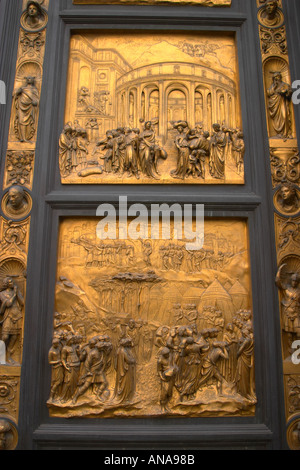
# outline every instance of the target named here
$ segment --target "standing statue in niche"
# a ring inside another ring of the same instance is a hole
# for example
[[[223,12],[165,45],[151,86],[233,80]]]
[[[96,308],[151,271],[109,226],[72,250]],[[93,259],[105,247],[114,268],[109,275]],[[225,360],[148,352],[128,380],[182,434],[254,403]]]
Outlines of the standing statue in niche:
[[[268,101],[268,109],[272,124],[277,136],[277,137],[286,138],[291,137],[292,132],[290,104],[293,91],[291,86],[282,80],[282,74],[279,72],[271,72],[273,75],[272,84],[267,91]]]
[[[282,294],[282,299],[281,303],[282,307],[282,320],[283,330],[288,334],[289,342],[289,346],[291,346],[292,342],[296,339],[300,338],[300,277],[298,273],[292,273],[289,282],[285,282],[282,278],[282,271],[286,264],[282,264],[279,268],[277,273],[276,280],[276,285],[280,290]]]
[[[37,110],[39,103],[39,93],[35,83],[35,78],[30,76],[25,78],[26,82],[25,86],[21,87],[15,91],[14,96],[15,117],[14,126],[14,130],[17,137],[20,142],[24,142],[31,141],[36,131],[37,117]]]
[[[14,283],[11,277],[4,278],[2,289],[0,293],[0,324],[2,328],[1,340],[5,343],[7,355],[7,362],[15,365],[16,361],[12,357],[14,352],[14,348],[19,335],[21,334],[23,317],[22,308],[24,305],[24,299],[18,287]]]

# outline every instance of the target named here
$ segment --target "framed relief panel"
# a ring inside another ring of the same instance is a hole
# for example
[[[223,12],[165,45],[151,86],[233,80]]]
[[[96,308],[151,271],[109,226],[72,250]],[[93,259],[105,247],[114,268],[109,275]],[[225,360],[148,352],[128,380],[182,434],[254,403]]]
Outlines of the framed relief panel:
[[[234,34],[220,33],[170,33],[158,32],[136,33],[119,31],[75,34],[71,37],[64,126],[59,141],[59,163],[62,184],[228,184],[244,184],[244,160],[245,148],[241,117],[237,54]]]
[[[243,219],[208,219],[205,223],[205,243],[191,249],[186,239],[174,235],[174,223],[170,223],[172,235],[167,239],[157,236],[148,239],[145,229],[144,238],[98,239],[99,219],[86,217],[65,217],[60,222],[57,262],[57,271],[52,345],[49,352],[49,366],[52,370],[51,392],[47,403],[51,417],[87,417],[94,418],[255,416],[256,404],[251,282],[247,222]],[[129,220],[128,233],[133,233],[136,220]]]

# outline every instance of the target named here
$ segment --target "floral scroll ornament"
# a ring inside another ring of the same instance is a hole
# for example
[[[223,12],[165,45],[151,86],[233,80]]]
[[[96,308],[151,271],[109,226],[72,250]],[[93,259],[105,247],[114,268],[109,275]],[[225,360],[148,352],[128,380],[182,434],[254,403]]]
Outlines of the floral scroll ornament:
[[[300,158],[299,153],[295,149],[295,153],[287,158],[286,160],[277,155],[274,149],[271,149],[270,153],[271,155],[271,169],[273,182],[274,184],[281,183],[286,180],[292,183],[298,183],[300,176]]]
[[[262,50],[266,55],[273,47],[280,51],[278,52],[283,54],[287,54],[287,46],[285,33],[285,29],[284,27],[274,30],[260,26],[260,30],[262,45]]]
[[[29,57],[39,56],[42,48],[45,42],[41,32],[35,33],[31,33],[22,31],[22,35],[20,41],[22,49],[23,56],[27,55]]]
[[[16,152],[10,151],[7,155],[7,167],[6,165],[7,176],[6,181],[8,185],[16,185],[29,186],[31,182],[31,178],[33,167],[34,153],[26,151],[22,152]]]

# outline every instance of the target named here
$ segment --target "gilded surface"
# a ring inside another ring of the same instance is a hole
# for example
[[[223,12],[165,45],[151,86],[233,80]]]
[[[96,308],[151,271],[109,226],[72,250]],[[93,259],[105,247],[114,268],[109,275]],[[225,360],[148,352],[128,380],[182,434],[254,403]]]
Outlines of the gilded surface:
[[[59,164],[62,184],[150,183],[189,184],[243,184],[245,147],[240,113],[238,72],[235,41],[231,35],[202,34],[198,35],[166,34],[128,34],[106,33],[105,35],[97,34],[75,35],[71,38],[68,83],[65,113],[65,125],[59,140]]]
[[[73,0],[73,4],[85,4],[89,5],[110,4],[147,4],[151,5],[158,4],[171,4],[178,3],[186,5],[191,4],[199,5],[209,7],[226,7],[231,6],[232,0]]]
[[[274,194],[273,194],[277,258],[278,262],[278,271],[275,280],[279,296],[282,352],[285,394],[285,405],[287,425],[287,441],[290,449],[299,450],[300,446],[299,419],[299,366],[293,358],[294,349],[294,341],[298,341],[300,337],[300,283],[299,230],[300,201],[299,172],[299,152],[295,125],[289,62],[284,14],[282,9],[283,5],[281,0],[257,0],[259,28],[262,56],[264,78],[265,98],[270,149],[270,165]]]
[[[255,411],[254,350],[247,224],[239,220],[224,221],[216,219],[208,220],[205,225],[205,243],[201,249],[190,251],[184,239],[99,240],[96,235],[97,220],[89,218],[66,219],[60,224],[53,340],[49,353],[49,361],[52,371],[51,391],[48,403],[51,416],[62,417],[74,417],[79,416],[98,417],[196,416],[253,415]]]
[[[4,191],[1,203],[0,234],[0,392],[0,450],[12,450],[16,448],[18,440],[17,426],[19,414],[19,403],[21,368],[23,357],[23,347],[27,268],[27,261],[32,203],[31,192],[33,181],[36,142],[39,116],[39,110],[48,15],[47,11],[49,0],[30,1],[23,0],[23,12],[20,18],[20,27],[18,51],[9,130],[2,187]]]

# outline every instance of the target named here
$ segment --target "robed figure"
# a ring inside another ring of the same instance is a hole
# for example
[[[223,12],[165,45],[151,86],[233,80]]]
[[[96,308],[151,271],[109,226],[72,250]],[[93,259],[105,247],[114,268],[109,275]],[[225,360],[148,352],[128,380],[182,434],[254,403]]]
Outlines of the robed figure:
[[[114,394],[114,398],[119,402],[122,403],[130,401],[134,395],[136,388],[136,361],[134,355],[132,351],[133,345],[132,339],[127,337],[120,340],[120,344],[118,350],[117,350],[115,366],[116,372],[116,382]]]
[[[18,139],[22,142],[30,141],[33,137],[35,133],[36,129],[37,114],[37,110],[39,102],[39,94],[38,90],[35,85],[35,79],[32,77],[26,77],[26,85],[18,89],[14,94],[15,117],[14,126],[15,133]]]
[[[12,357],[17,338],[21,334],[23,319],[22,309],[24,305],[24,299],[18,287],[13,282],[12,278],[8,277],[4,279],[2,289],[0,292],[0,326],[2,326],[2,331],[1,340],[5,343],[8,362],[13,363],[15,362]]]
[[[255,401],[254,382],[254,345],[253,334],[249,329],[245,328],[242,331],[242,336],[237,353],[238,358],[237,363],[236,375],[235,380],[237,392],[244,397],[251,401]]]
[[[282,81],[282,74],[279,72],[274,72],[273,75],[273,81],[271,87],[267,90],[268,102],[268,108],[270,117],[272,121],[272,124],[277,136],[289,137],[291,133],[291,118],[290,103],[293,91],[290,85]]]
[[[62,176],[67,176],[71,173],[72,163],[72,145],[73,139],[72,135],[73,131],[71,123],[67,123],[64,128],[59,140],[59,165],[60,171]]]
[[[175,178],[180,178],[184,179],[187,175],[189,160],[189,155],[190,151],[188,145],[187,134],[189,130],[188,125],[185,121],[179,121],[173,125],[174,129],[177,129],[178,133],[175,139],[175,145],[177,149],[178,154],[177,159],[177,166],[175,170],[171,171],[171,176]]]
[[[214,124],[213,127],[214,132],[211,137],[211,144],[210,167],[210,172],[212,176],[219,179],[224,178],[225,174],[225,150],[227,143],[226,133],[222,130],[220,124]]]
[[[167,154],[165,150],[161,147],[160,147],[156,141],[156,135],[154,130],[152,127],[152,121],[148,121],[144,123],[144,128],[140,135],[139,142],[139,162],[142,173],[148,177],[157,178],[158,171],[157,164],[159,158],[166,160]]]

